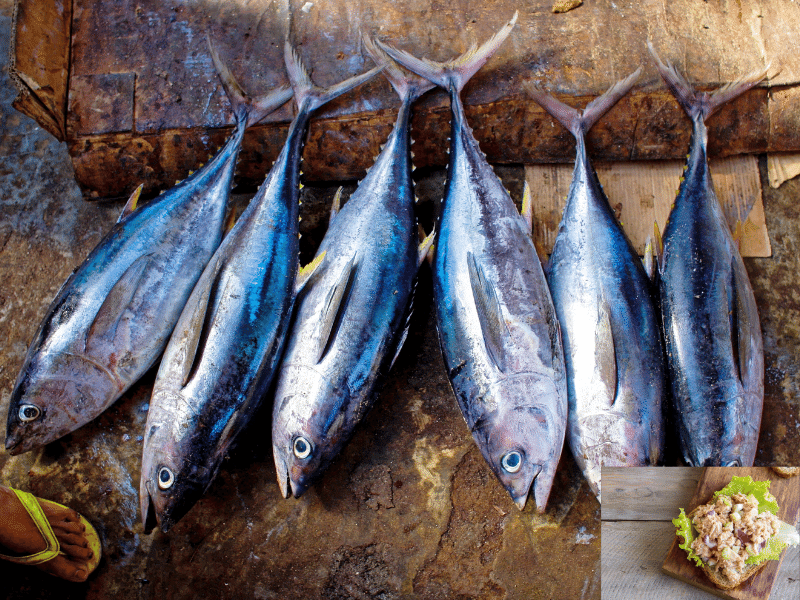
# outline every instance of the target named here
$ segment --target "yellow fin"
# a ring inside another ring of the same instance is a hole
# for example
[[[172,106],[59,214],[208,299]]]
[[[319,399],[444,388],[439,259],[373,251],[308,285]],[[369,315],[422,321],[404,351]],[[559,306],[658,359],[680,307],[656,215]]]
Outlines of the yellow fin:
[[[318,269],[323,261],[327,251],[325,251],[318,255],[308,264],[304,267],[300,267],[297,276],[295,286],[295,294],[297,294]]]
[[[533,218],[532,197],[530,188],[527,179],[524,184],[524,190],[523,194],[521,214],[527,222],[528,229],[532,231],[533,225]]]
[[[117,221],[118,223],[131,214],[136,210],[141,193],[143,188],[143,184],[140,184],[134,191],[129,198],[124,207]]]
[[[343,187],[340,186],[336,192],[332,202],[330,218],[329,219],[329,225],[333,220],[338,213],[341,208],[341,198]]]
[[[432,264],[433,256],[433,250],[434,246],[433,242],[435,237],[436,231],[435,224],[430,234],[426,235],[421,225],[418,225],[418,230],[421,241],[418,247],[418,269],[427,257],[429,264]]]

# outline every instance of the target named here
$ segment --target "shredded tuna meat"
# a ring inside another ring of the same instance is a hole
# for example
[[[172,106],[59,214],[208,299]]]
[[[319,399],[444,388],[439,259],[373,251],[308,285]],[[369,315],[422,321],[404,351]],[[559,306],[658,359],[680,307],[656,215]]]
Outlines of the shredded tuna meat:
[[[745,567],[745,561],[750,557],[757,554],[765,547],[768,540],[778,532],[780,520],[769,512],[758,513],[758,501],[753,495],[736,494],[732,496],[721,495],[716,498],[715,502],[698,507],[693,517],[692,522],[698,534],[692,545],[692,549],[708,566],[716,568],[724,576],[732,579],[738,576]]]

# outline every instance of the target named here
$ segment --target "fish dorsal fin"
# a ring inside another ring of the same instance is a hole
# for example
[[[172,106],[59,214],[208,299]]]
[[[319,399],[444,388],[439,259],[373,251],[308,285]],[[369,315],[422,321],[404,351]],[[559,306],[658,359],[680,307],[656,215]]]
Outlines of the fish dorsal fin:
[[[604,399],[608,407],[613,406],[616,396],[618,376],[615,345],[609,305],[605,298],[601,298],[598,308],[598,317],[595,332],[595,361],[597,378],[601,389],[605,389]]]
[[[199,293],[199,297],[193,308],[193,312],[189,316],[187,326],[181,328],[186,333],[183,341],[184,351],[183,362],[181,370],[181,385],[186,386],[193,377],[199,362],[198,349],[202,340],[207,339],[212,324],[213,314],[213,306],[218,293],[223,271],[217,263],[211,276],[201,278],[192,294],[192,298]],[[182,316],[180,325],[184,322]]]
[[[297,276],[295,283],[295,295],[297,295],[317,271],[325,258],[327,251],[324,251],[318,255],[308,264],[304,267],[300,267]]]
[[[418,227],[419,234],[422,238],[420,243],[418,246],[418,255],[417,268],[421,267],[426,258],[430,261],[432,261],[433,244],[436,232],[435,225],[430,234],[424,236],[424,231],[421,226]]]
[[[505,372],[506,368],[505,345],[511,336],[503,315],[499,300],[493,287],[486,279],[483,269],[478,263],[473,253],[468,252],[467,258],[470,280],[474,299],[481,327],[486,348],[493,361],[500,371]]]
[[[103,343],[114,339],[119,322],[126,309],[133,299],[141,282],[143,274],[151,260],[151,255],[143,255],[136,259],[126,270],[109,291],[86,334],[85,344],[86,352],[94,356],[96,352],[107,353],[103,348]]]
[[[322,315],[318,323],[317,336],[318,341],[317,364],[323,359],[331,345],[347,305],[357,269],[357,265],[355,261],[355,253],[342,269],[335,284],[328,293]]]
[[[329,227],[337,215],[341,208],[341,198],[343,187],[340,186],[336,192],[333,199],[332,203],[330,216],[329,221]]]
[[[131,214],[136,210],[143,186],[141,183],[134,191],[129,198],[124,207],[117,221],[119,223]]]

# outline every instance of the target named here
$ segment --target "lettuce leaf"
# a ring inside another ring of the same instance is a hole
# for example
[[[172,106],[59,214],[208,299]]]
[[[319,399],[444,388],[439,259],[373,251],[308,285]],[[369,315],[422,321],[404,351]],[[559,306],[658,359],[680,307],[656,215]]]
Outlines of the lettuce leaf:
[[[683,538],[684,542],[678,546],[687,552],[688,559],[696,561],[697,566],[702,567],[704,564],[701,558],[692,551],[691,545],[695,538],[692,523],[688,516],[685,513],[683,508],[680,508],[680,514],[678,518],[671,520],[677,529],[676,534]]]
[[[748,476],[743,477],[733,476],[730,483],[714,494],[712,502],[720,495],[730,496],[741,493],[747,495],[752,494],[758,501],[759,513],[766,511],[777,515],[779,508],[775,498],[769,491],[770,481],[753,481],[752,477]],[[758,564],[766,560],[778,560],[785,546],[800,544],[800,536],[797,531],[792,525],[781,521],[781,528],[778,533],[770,539],[764,549],[758,554],[747,558],[745,564]],[[698,566],[704,566],[703,560],[691,550],[691,545],[695,538],[695,534],[691,520],[681,507],[679,517],[672,520],[677,529],[676,534],[684,539],[684,543],[679,545],[681,549],[685,550],[689,559],[695,561]]]
[[[733,476],[730,483],[714,494],[714,501],[719,495],[723,495],[731,496],[735,494],[753,494],[758,501],[759,507],[759,513],[766,511],[777,515],[779,508],[774,497],[769,491],[771,481],[753,481],[751,476],[740,477],[738,476]]]

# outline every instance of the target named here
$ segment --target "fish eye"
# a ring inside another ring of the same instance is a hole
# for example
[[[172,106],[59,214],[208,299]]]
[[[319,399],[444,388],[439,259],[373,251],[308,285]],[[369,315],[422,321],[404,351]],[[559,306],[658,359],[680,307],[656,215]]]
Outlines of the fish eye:
[[[522,455],[517,451],[511,451],[504,455],[501,460],[501,465],[504,470],[509,473],[515,473],[520,470],[522,463]]]
[[[295,437],[293,444],[293,451],[296,457],[300,459],[305,459],[311,454],[312,450],[312,443],[302,436]]]
[[[174,474],[169,468],[165,467],[161,467],[158,472],[158,487],[163,490],[169,489],[173,484],[175,479]]]
[[[20,406],[18,414],[19,419],[24,422],[30,422],[36,420],[41,414],[41,410],[37,406],[30,404],[25,404]]]

